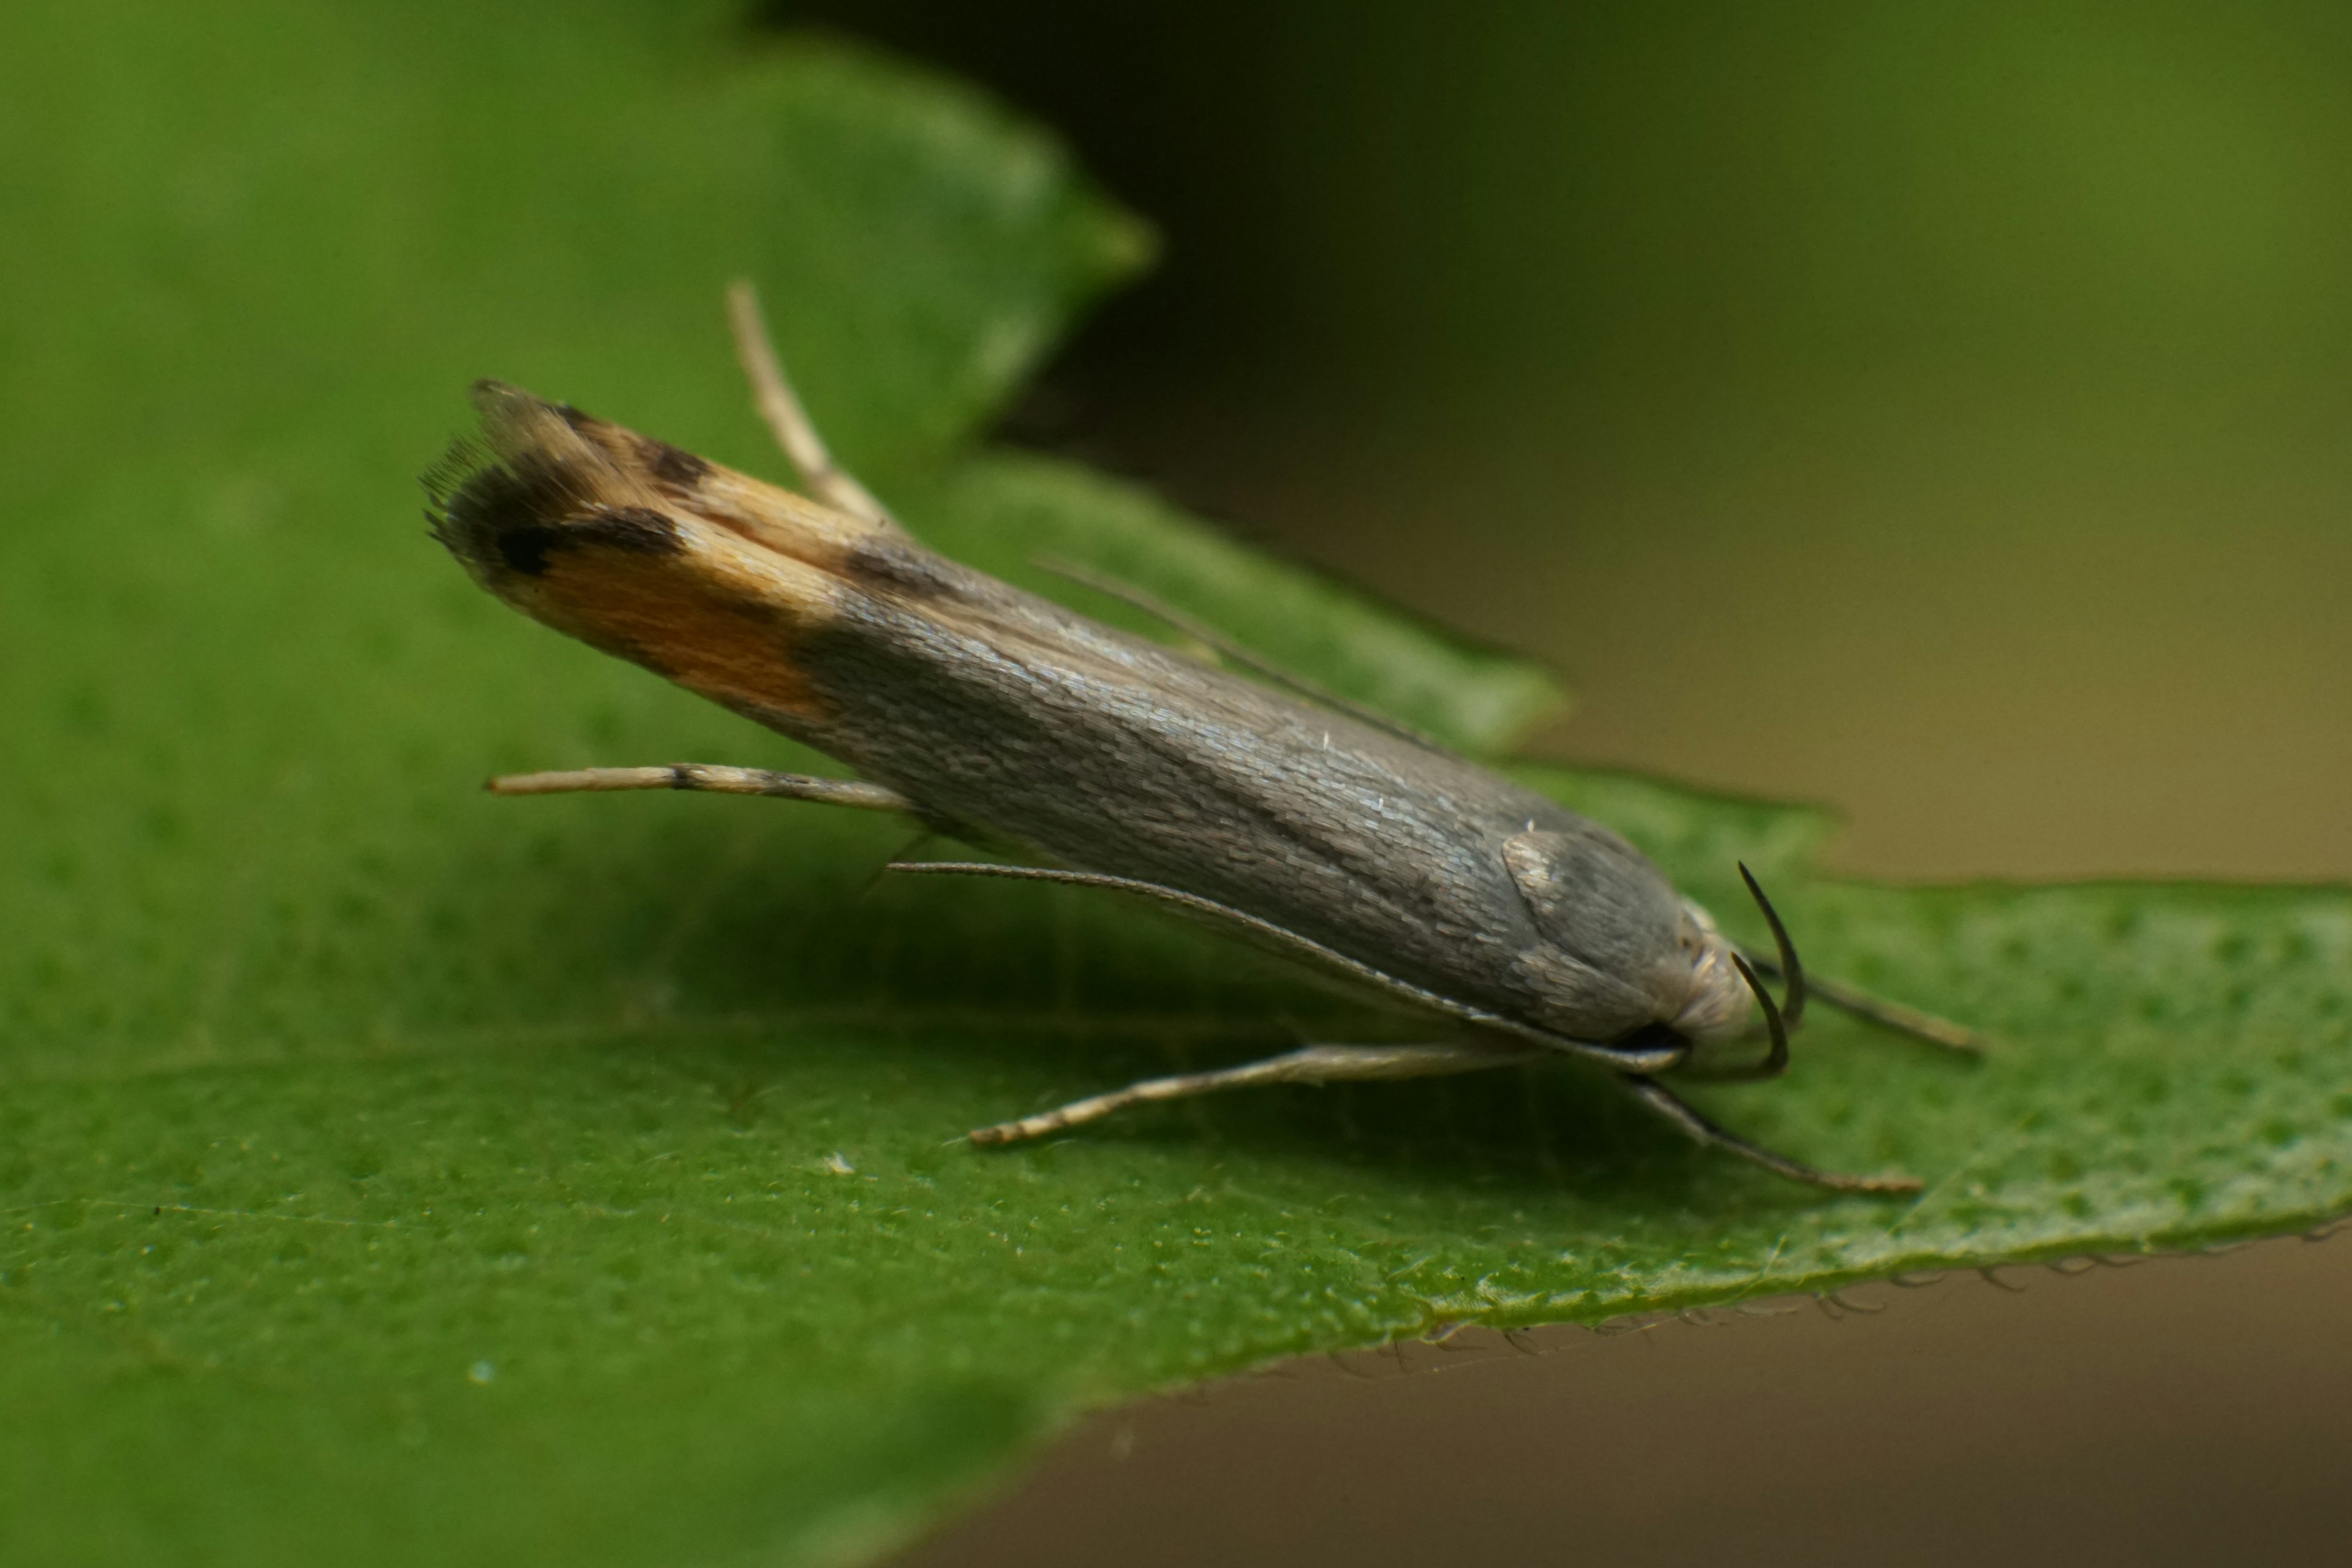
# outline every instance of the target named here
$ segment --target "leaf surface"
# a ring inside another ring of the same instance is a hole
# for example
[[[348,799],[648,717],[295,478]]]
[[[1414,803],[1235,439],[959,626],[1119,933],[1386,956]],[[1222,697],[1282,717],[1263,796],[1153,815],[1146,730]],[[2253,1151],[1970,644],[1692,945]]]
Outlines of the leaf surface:
[[[720,7],[246,5],[234,11],[31,0],[1,20],[0,413],[13,484],[0,542],[0,687],[17,742],[0,796],[0,1552],[11,1561],[792,1563],[862,1559],[916,1531],[1087,1406],[1171,1382],[1467,1320],[1521,1324],[1809,1289],[1900,1268],[2196,1245],[2317,1222],[2352,1201],[2352,896],[2332,889],[2153,887],[1886,889],[1814,878],[1818,815],[1538,769],[1528,779],[1626,831],[1735,923],[1737,858],[1765,873],[1817,968],[1987,1027],[2002,1049],[1976,1068],[1822,1016],[1788,1081],[1706,1096],[1726,1121],[1805,1158],[1926,1175],[1919,1201],[1826,1200],[1684,1144],[1573,1068],[1168,1107],[1049,1146],[980,1155],[961,1129],[1178,1064],[1240,1059],[1309,1032],[1394,1029],[1193,930],[1066,889],[874,881],[902,833],[858,815],[679,795],[498,801],[475,787],[496,770],[689,758],[798,767],[821,761],[519,619],[475,591],[423,535],[413,475],[463,421],[460,388],[492,374],[771,474],[719,325],[720,284],[748,271],[836,446],[938,545],[1042,587],[1039,557],[1076,558],[1133,582],[1303,672],[1489,752],[1558,700],[1546,679],[1235,546],[1128,485],[971,443],[1072,316],[1150,249],[1044,138],[957,87],[830,43],[755,44]],[[1147,627],[1131,611],[1065,585],[1072,603]]]

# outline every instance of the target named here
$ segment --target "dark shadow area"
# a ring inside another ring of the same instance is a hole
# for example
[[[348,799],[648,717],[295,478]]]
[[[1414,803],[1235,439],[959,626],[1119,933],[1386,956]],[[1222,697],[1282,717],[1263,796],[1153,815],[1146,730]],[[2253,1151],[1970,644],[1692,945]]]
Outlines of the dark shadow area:
[[[478,932],[463,948],[498,981],[456,991],[503,999],[502,1018],[456,1020],[459,1027],[541,1040],[581,1029],[629,1040],[625,1052],[695,1068],[733,1099],[755,1100],[793,1058],[797,1032],[856,1037],[934,1079],[973,1084],[959,1131],[1151,1077],[1247,1062],[1307,1044],[1402,1042],[1452,1037],[1453,1026],[1353,994],[1344,984],[1113,892],[988,880],[893,878],[883,868],[918,837],[910,826],[798,803],[655,794],[499,804],[483,821],[522,816],[527,831],[452,843],[446,906]],[[1442,1188],[1538,1198],[1567,1193],[1660,1215],[1724,1202],[1803,1206],[1820,1195],[1690,1141],[1629,1098],[1602,1069],[1566,1059],[1414,1082],[1252,1089],[1125,1111],[1072,1135],[1085,1141],[1226,1147],[1349,1182],[1351,1169]],[[1832,1016],[1797,1037],[1797,1061],[1831,1064],[1839,1051],[1890,1052],[1938,1074],[1967,1069],[1890,1032],[1855,1029]],[[1806,1088],[1774,1082],[1729,1090],[1711,1103],[1737,1131],[1745,1110]],[[922,855],[953,857],[966,851],[937,838]],[[1011,1102],[985,1083],[1026,1085]]]
[[[1347,30],[1345,8],[1306,6],[1286,18],[1230,0],[1191,5],[1097,5],[1079,0],[1024,0],[991,5],[940,5],[924,0],[761,0],[754,15],[764,28],[817,27],[877,44],[982,83],[1068,141],[1102,188],[1150,220],[1163,238],[1163,259],[1151,276],[1108,301],[1063,352],[1013,423],[1016,434],[1090,456],[1118,455],[1118,443],[1097,433],[1110,405],[1133,395],[1139,373],[1177,383],[1223,374],[1235,364],[1298,358],[1285,341],[1298,326],[1300,296],[1314,293],[1312,277],[1291,278],[1280,237],[1290,232],[1297,196],[1265,148],[1301,115],[1315,115],[1328,84],[1290,79],[1267,47]]]
[[[1444,1037],[1446,1027],[1362,1000],[1276,957],[1104,892],[991,882],[893,879],[881,868],[908,835],[865,825],[843,833],[795,804],[655,796],[566,802],[526,836],[453,847],[449,903],[480,931],[467,948],[499,981],[477,993],[505,998],[505,1016],[460,1026],[539,1038],[585,1026],[637,1040],[614,1048],[656,1059],[724,1062],[697,1068],[753,1097],[795,1047],[782,1037],[809,1018],[948,1079],[1009,1079],[1034,1084],[1025,1103],[973,1101],[967,1113],[973,1126],[1148,1077],[1246,1061],[1312,1042],[1360,1043]],[[1564,1189],[1675,1211],[1750,1173],[1728,1157],[1700,1151],[1625,1098],[1601,1071],[1563,1061],[1415,1083],[1255,1089],[1123,1113],[1077,1134],[1087,1140],[1223,1144],[1336,1173],[1361,1165],[1433,1184],[1535,1195]]]

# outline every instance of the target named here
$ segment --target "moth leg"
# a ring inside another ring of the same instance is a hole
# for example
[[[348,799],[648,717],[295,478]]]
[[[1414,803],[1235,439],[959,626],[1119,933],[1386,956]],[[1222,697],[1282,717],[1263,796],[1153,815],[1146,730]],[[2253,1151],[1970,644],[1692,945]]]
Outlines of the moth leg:
[[[1949,1020],[1877,997],[1851,987],[1809,975],[1807,982],[1809,995],[1824,1005],[1943,1048],[1970,1055],[1983,1055],[1989,1047],[1982,1034]],[[1742,950],[1742,954],[1761,973],[1775,979],[1782,978],[1780,966],[1772,958]]]
[[[920,815],[914,803],[896,791],[867,782],[712,764],[672,764],[657,766],[598,768],[504,775],[488,781],[490,793],[510,795],[638,790],[669,790],[760,795],[795,799],[873,810]]]
[[[1037,1137],[1096,1120],[1131,1106],[1240,1088],[1276,1083],[1314,1083],[1417,1078],[1485,1069],[1528,1060],[1542,1049],[1534,1046],[1456,1043],[1390,1046],[1313,1046],[1233,1068],[1142,1080],[1118,1090],[1076,1100],[1049,1111],[972,1131],[968,1136],[975,1144],[994,1145]]]
[[[1679,1042],[1663,1047],[1621,1046],[1580,1040],[1544,1030],[1508,1016],[1473,1006],[1383,972],[1283,926],[1195,893],[1139,879],[1084,871],[982,862],[895,861],[887,869],[910,874],[984,876],[1111,889],[1151,898],[1291,955],[1346,974],[1362,984],[1418,1006],[1500,1032],[1554,1051],[1601,1062],[1622,1073],[1648,1073],[1679,1066],[1688,1056],[1688,1047]]]
[[[754,288],[748,279],[731,282],[728,293],[730,318],[739,360],[750,384],[758,413],[816,499],[838,510],[903,531],[887,509],[856,479],[836,464],[786,376],[773,347]]]
[[[1899,1175],[1865,1176],[1825,1172],[1788,1158],[1741,1138],[1711,1121],[1654,1080],[1636,1075],[1624,1075],[1621,1080],[1633,1095],[1698,1142],[1730,1152],[1785,1178],[1837,1191],[1903,1194],[1919,1190],[1922,1184],[1916,1178]]]

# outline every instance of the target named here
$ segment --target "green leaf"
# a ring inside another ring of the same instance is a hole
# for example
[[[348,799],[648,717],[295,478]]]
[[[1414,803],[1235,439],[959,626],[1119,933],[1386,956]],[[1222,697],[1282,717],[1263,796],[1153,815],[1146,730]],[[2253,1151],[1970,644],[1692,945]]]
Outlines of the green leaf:
[[[1239,550],[1144,496],[1061,466],[965,449],[1072,314],[1149,248],[1041,137],[955,87],[835,45],[757,45],[717,5],[166,5],[35,0],[0,21],[2,405],[11,488],[0,562],[0,689],[18,742],[0,792],[0,1545],[8,1561],[778,1563],[856,1560],[906,1538],[1087,1406],[1179,1379],[1462,1321],[1587,1320],[1931,1266],[2195,1245],[2323,1220],[2352,1200],[2352,894],[2185,887],[1885,889],[1812,878],[1819,816],[1591,774],[1528,776],[1629,833],[1736,923],[1735,858],[1765,873],[1817,968],[1988,1027],[2002,1048],[1973,1068],[1823,1016],[1788,1081],[1707,1095],[1732,1123],[1804,1158],[1925,1175],[1917,1203],[1826,1199],[1683,1143],[1573,1068],[1167,1107],[1054,1145],[984,1156],[954,1142],[962,1128],[1180,1063],[1237,1059],[1307,1031],[1390,1028],[1201,933],[1071,889],[873,882],[895,831],[855,815],[694,796],[494,801],[474,787],[494,769],[688,758],[810,766],[808,754],[518,619],[474,590],[423,535],[412,476],[460,423],[463,384],[492,373],[770,473],[719,327],[722,280],[756,275],[798,373],[841,448],[938,543],[1029,580],[1051,553],[1112,570],[1304,671],[1488,749],[1554,700],[1543,679]]]

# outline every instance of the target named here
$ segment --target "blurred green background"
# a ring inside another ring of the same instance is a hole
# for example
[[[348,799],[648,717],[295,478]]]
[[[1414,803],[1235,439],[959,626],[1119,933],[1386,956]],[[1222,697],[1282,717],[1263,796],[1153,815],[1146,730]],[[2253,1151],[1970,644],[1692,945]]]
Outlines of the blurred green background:
[[[826,22],[978,78],[1063,132],[1111,190],[1163,226],[1161,269],[1109,306],[1055,365],[1012,433],[1135,472],[1251,532],[1452,623],[1548,657],[1578,689],[1579,708],[1540,750],[1841,807],[1844,867],[1895,877],[2186,875],[2323,880],[2352,875],[2352,10],[2324,4],[1294,4],[831,1],[773,5],[772,18]],[[1507,1561],[2332,1562],[2352,1517],[2339,1486],[2352,1360],[2338,1327],[2352,1267],[2341,1245],[2273,1247],[2084,1279],[1882,1293],[1883,1317],[1664,1331],[1407,1378],[1286,1377],[1091,1423],[1024,1491],[920,1553],[923,1565],[1063,1561]]]
[[[826,828],[524,829],[463,788],[484,768],[659,732],[682,700],[499,616],[417,535],[405,478],[444,436],[466,375],[496,369],[591,405],[663,407],[717,456],[761,451],[710,301],[742,249],[829,208],[884,214],[907,164],[820,156],[837,179],[764,187],[778,77],[706,71],[708,22],[816,20],[993,86],[1162,226],[1168,262],[1069,347],[1009,431],[1140,474],[1234,524],[1451,624],[1535,651],[1579,684],[1552,754],[1830,804],[1850,869],[1900,875],[2347,875],[2340,124],[2352,77],[2336,17],[2315,8],[823,4],[28,9],[71,48],[4,52],[20,135],[0,191],[36,215],[7,236],[24,566],[3,582],[30,757],[8,952],[34,1034],[87,1088],[34,1085],[1,1104],[0,1176],[107,1226],[39,1230],[20,1256],[68,1264],[61,1299],[10,1319],[18,1514],[89,1531],[196,1516],[286,1543],[320,1528],[395,1557],[399,1539],[353,1529],[379,1446],[466,1413],[427,1458],[447,1500],[404,1522],[568,1528],[582,1551],[629,1549],[620,1526],[714,1540],[744,1520],[921,1496],[924,1456],[1016,1426],[1041,1365],[1116,1358],[1115,1291],[1010,1294],[1007,1313],[908,1323],[901,1285],[996,1306],[993,1226],[957,1222],[1021,1167],[958,1170],[935,1255],[897,1247],[890,1220],[803,1239],[833,1144],[828,1058],[661,1036],[681,972],[690,1009],[798,994],[764,966],[785,917],[847,951],[861,916],[829,895],[708,921],[770,846]],[[1107,1415],[1029,1486],[929,1543],[924,1561],[982,1562],[2300,1560],[2340,1556],[2352,1501],[2340,1482],[2352,1343],[2343,1247],[2266,1246],[2215,1264],[2158,1264],[2021,1296],[1963,1280],[1872,1318],[1669,1329],[1539,1361],[1449,1356],[1458,1377],[1306,1379]],[[813,388],[832,353],[875,396],[828,423],[879,479],[894,407],[935,410],[995,384],[950,375],[967,284],[1054,318],[1051,255],[902,247],[928,267],[896,290],[866,249],[779,247],[817,286],[771,296]],[[208,1423],[220,1381],[143,1382],[115,1369],[116,1280],[179,1344],[329,1373]],[[726,1247],[649,1239],[681,1193],[706,1219],[733,1171],[793,1215],[789,1256],[849,1289],[732,1273]],[[263,1208],[487,1195],[376,1272],[373,1237],[279,1247]],[[895,1404],[853,1378],[938,1351],[961,1379],[943,1404]],[[535,1482],[471,1462],[521,1413],[551,1435],[593,1425],[597,1442],[531,1437]],[[1314,1168],[1232,1164],[1214,1197],[1258,1207]],[[1385,1285],[1412,1226],[1353,1232],[1355,1267]],[[632,1321],[635,1254],[689,1261],[652,1276],[673,1305]],[[774,888],[847,886],[851,858],[797,861]],[[92,1063],[233,1069],[127,1089]],[[497,679],[548,696],[545,713],[472,680],[511,634]],[[894,1053],[893,1102],[951,1087]],[[1149,1223],[1203,1236],[1181,1179]],[[559,1226],[543,1271],[513,1229],[527,1211]],[[55,1475],[131,1477],[82,1510]],[[656,1318],[686,1331],[652,1371],[635,1347]],[[1411,1147],[1349,1133],[1391,1182]],[[691,933],[735,931],[698,983]],[[684,1126],[709,1166],[648,1152]],[[812,1159],[777,1164],[765,1139],[808,1134]],[[860,1238],[891,1242],[890,1268],[860,1275]]]
[[[973,75],[1064,132],[1109,187],[1164,228],[1159,275],[1112,304],[1059,364],[1021,434],[1069,444],[1419,608],[1553,659],[1580,689],[1580,709],[1544,750],[1844,808],[1843,865],[1894,875],[2174,873],[2295,879],[2351,876],[2352,451],[2352,11],[2327,4],[1464,5],[829,1],[773,5],[774,19],[824,20]]]

